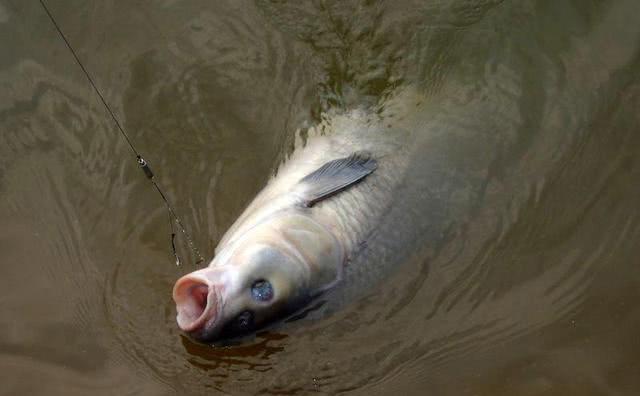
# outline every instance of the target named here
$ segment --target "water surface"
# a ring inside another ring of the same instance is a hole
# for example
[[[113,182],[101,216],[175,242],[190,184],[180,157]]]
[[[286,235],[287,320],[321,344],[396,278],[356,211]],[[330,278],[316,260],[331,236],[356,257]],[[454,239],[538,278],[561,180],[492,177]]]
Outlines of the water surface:
[[[404,215],[424,226],[406,257],[390,262],[394,270],[363,296],[327,318],[277,328],[239,346],[216,348],[191,342],[177,331],[171,289],[175,279],[197,267],[182,237],[177,242],[183,265],[173,264],[166,211],[160,198],[136,167],[135,159],[37,1],[0,0],[0,247],[2,251],[0,279],[0,394],[94,395],[253,394],[318,394],[551,395],[634,395],[640,393],[640,309],[640,205],[640,4],[635,0],[589,1],[480,0],[396,1],[127,1],[49,0],[47,4],[136,145],[150,163],[204,256],[211,257],[218,240],[292,149],[295,136],[334,113],[373,108],[393,119],[393,100],[410,91],[414,132],[431,144],[413,156],[415,169],[407,174],[425,182],[425,194],[453,193],[440,206],[408,208]]]

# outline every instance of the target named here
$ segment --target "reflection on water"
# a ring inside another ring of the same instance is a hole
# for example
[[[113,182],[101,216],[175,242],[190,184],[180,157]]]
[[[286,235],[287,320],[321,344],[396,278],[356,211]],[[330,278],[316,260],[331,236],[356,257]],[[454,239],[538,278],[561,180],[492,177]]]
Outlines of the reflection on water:
[[[329,297],[330,315],[300,320],[260,334],[240,345],[212,346],[193,343],[178,332],[170,292],[177,277],[196,268],[187,261],[179,268],[172,263],[166,214],[162,202],[136,168],[133,158],[37,2],[0,0],[0,87],[0,246],[3,251],[0,305],[0,364],[3,375],[1,394],[210,394],[217,390],[233,394],[303,394],[310,393],[535,395],[539,394],[632,395],[640,392],[638,352],[640,273],[636,265],[640,243],[639,211],[640,27],[636,22],[640,6],[635,0],[589,2],[514,1],[374,1],[254,2],[166,1],[147,3],[85,1],[50,2],[51,10],[171,198],[204,255],[210,257],[217,241],[292,149],[295,137],[354,109],[370,113],[391,130],[410,130],[412,150],[391,210],[367,245],[360,266],[352,265],[346,283]],[[189,251],[180,240],[180,255],[189,259]]]

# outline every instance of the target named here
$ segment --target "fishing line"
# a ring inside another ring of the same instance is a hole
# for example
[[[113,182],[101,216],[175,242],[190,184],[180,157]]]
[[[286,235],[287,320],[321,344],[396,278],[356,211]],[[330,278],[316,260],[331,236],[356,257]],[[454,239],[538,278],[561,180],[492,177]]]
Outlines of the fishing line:
[[[180,259],[177,253],[175,242],[175,234],[173,226],[173,219],[177,223],[186,239],[191,250],[197,258],[196,264],[204,261],[204,258],[194,244],[192,240],[160,186],[156,181],[153,173],[148,163],[134,146],[131,140],[120,123],[93,80],[90,74],[84,66],[44,2],[44,0],[39,0],[43,8],[59,34],[85,75],[93,89],[100,99],[114,122],[122,137],[123,137],[133,153],[136,157],[136,161],[139,166],[145,175],[151,182],[163,200],[168,211],[171,234],[171,243],[173,254],[176,260],[176,265],[180,265]]]

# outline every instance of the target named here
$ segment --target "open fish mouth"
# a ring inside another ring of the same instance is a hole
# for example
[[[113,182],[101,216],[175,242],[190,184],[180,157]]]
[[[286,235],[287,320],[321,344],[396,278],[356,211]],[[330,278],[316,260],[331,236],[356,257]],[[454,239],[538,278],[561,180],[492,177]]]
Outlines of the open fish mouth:
[[[183,277],[176,282],[173,291],[173,298],[176,304],[177,315],[176,320],[180,329],[188,333],[196,333],[205,334],[214,326],[220,316],[220,294],[217,286],[211,283],[206,279],[200,277],[194,274],[190,274]]]

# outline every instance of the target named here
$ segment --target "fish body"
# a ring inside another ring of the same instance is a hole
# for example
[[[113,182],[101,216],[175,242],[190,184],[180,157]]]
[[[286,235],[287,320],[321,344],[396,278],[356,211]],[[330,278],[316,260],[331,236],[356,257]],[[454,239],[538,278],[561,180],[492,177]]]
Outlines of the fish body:
[[[341,286],[347,268],[367,245],[367,239],[381,226],[380,222],[394,201],[394,191],[402,181],[402,176],[408,164],[407,150],[410,145],[411,133],[400,129],[389,130],[379,118],[368,116],[364,111],[354,111],[347,114],[337,115],[311,131],[305,144],[299,142],[290,157],[222,238],[208,267],[186,275],[177,281],[173,293],[177,308],[177,321],[180,328],[194,338],[205,341],[236,336],[250,332],[301,309],[320,294]]]

